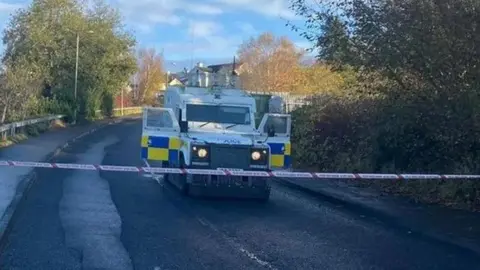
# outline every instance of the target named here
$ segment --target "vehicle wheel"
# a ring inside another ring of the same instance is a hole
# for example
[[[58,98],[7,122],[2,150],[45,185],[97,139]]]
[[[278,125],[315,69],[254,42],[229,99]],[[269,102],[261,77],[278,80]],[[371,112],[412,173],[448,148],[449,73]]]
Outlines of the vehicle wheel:
[[[164,174],[163,177],[164,181],[168,181],[171,182],[172,176],[171,174]],[[169,162],[168,161],[164,161],[163,163],[162,161],[162,168],[169,168],[170,166]]]

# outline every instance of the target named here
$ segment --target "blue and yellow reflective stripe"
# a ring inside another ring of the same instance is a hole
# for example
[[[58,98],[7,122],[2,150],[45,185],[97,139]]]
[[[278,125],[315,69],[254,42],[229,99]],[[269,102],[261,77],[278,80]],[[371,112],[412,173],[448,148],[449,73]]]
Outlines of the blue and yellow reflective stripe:
[[[141,143],[141,155],[142,159],[161,161],[177,162],[179,154],[179,150],[181,147],[181,142],[180,138],[176,137],[147,136],[142,136]]]
[[[270,162],[272,167],[279,168],[286,168],[290,167],[291,163],[291,145],[290,141],[285,143],[268,143],[271,149],[271,157]]]

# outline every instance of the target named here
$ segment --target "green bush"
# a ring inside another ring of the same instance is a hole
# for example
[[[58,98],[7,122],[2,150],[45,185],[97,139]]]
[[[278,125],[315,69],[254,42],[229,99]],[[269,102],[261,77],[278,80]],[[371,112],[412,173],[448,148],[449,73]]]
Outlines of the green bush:
[[[294,165],[326,172],[354,172],[413,173],[480,174],[480,115],[472,113],[477,110],[480,99],[467,91],[446,95],[439,93],[433,96],[429,88],[398,94],[394,84],[389,84],[389,89],[378,95],[359,94],[365,88],[358,83],[353,89],[347,89],[345,93],[357,93],[355,98],[348,94],[340,96],[317,96],[311,105],[303,107],[292,113],[293,125],[292,140]],[[378,181],[367,181],[363,184],[378,186],[390,192],[409,195],[418,200],[467,207],[480,207],[480,183],[476,181],[452,181],[409,181],[405,183]]]
[[[102,110],[103,116],[107,117],[111,117],[115,114],[113,114],[114,104],[114,99],[112,95],[107,93],[103,95],[102,104]]]
[[[42,103],[40,107],[41,109],[42,107],[42,113],[38,113],[37,115],[58,114],[67,116],[65,118],[66,122],[70,122],[73,120],[74,108],[72,105],[73,101],[64,100],[52,98],[44,98],[40,100],[42,101]]]

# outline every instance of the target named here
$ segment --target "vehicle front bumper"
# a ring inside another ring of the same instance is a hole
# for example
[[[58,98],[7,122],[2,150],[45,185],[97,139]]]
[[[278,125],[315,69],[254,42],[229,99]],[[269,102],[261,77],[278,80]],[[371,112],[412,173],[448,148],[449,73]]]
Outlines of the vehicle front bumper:
[[[226,184],[218,185],[214,184],[210,185],[202,185],[198,183],[189,186],[189,193],[194,196],[202,196],[222,198],[257,198],[261,199],[267,196],[267,198],[271,188],[270,185],[253,185],[249,186],[243,185],[230,185]]]

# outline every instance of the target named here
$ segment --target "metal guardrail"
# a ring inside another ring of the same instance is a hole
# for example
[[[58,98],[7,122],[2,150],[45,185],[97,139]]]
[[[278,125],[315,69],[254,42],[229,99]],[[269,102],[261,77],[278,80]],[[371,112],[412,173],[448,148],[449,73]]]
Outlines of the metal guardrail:
[[[142,108],[144,107],[124,107],[123,109],[121,108],[117,108],[113,109],[113,115],[115,116],[119,116],[131,114],[139,114],[142,112]],[[96,112],[97,114],[101,113],[101,110],[97,110]],[[122,113],[123,111],[123,115]]]
[[[32,119],[16,122],[11,123],[3,125],[0,126],[0,131],[1,139],[5,139],[8,133],[11,137],[15,135],[17,129],[20,128],[35,124],[61,119],[65,116],[63,115],[50,115],[52,116],[47,116],[45,117]]]
[[[17,128],[26,126],[43,122],[51,121],[60,119],[64,117],[64,115],[51,115],[53,116],[48,116],[46,117],[33,119],[16,122],[11,123],[0,126],[0,132],[4,132],[12,129],[13,128]]]
[[[114,115],[117,115],[119,113],[121,116],[123,111],[123,115],[128,114],[141,113],[143,107],[127,107],[125,108],[117,108],[112,111],[114,111]]]
[[[52,115],[44,117],[32,119],[0,125],[0,139],[5,140],[7,136],[13,136],[17,133],[17,129],[25,127],[30,125],[57,120],[61,119],[65,117],[64,115]],[[124,108],[115,108],[113,111],[115,116],[125,115],[132,114],[138,114],[142,112],[142,107],[126,107]],[[100,110],[96,112],[101,112]]]

